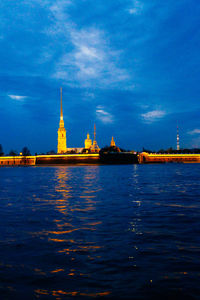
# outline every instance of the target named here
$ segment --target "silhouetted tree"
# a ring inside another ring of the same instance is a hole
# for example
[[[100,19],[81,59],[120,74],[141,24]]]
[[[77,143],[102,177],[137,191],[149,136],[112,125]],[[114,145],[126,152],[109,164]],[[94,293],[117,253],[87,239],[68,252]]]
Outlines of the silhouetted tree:
[[[9,152],[10,157],[11,156],[17,156],[18,155],[17,152],[18,151],[12,150]]]
[[[22,150],[22,152],[23,156],[27,156],[31,155],[30,150],[26,147],[25,146]]]
[[[162,155],[165,151],[162,149],[161,149],[156,153],[162,153]]]
[[[143,151],[141,152],[151,153],[154,151],[150,150],[149,150],[143,147]]]
[[[193,153],[198,154],[200,153],[200,149],[199,148],[195,148],[194,150],[193,148]]]
[[[101,154],[107,152],[121,152],[121,149],[115,146],[105,146],[103,149],[102,147],[99,153]],[[125,152],[124,149],[123,151]]]
[[[73,151],[73,149],[69,151],[69,154],[76,154],[75,148]]]
[[[3,156],[4,155],[3,151],[3,148],[1,144],[0,145],[0,156]]]
[[[54,150],[50,150],[52,151],[48,151],[47,154],[48,155],[55,155],[56,154]]]
[[[171,147],[167,149],[167,151],[169,154],[173,153],[173,148]]]

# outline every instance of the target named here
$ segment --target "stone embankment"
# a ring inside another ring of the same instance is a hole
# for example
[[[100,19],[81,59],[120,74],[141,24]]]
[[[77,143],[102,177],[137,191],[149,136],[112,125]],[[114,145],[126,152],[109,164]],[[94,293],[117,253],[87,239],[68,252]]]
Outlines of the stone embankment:
[[[167,163],[171,162],[184,163],[200,163],[200,154],[158,154],[142,152],[138,156],[139,163],[143,164],[146,163]]]
[[[35,165],[36,163],[36,157],[34,156],[0,156],[0,166],[18,166],[31,165]]]
[[[142,164],[153,163],[170,163],[174,162],[179,163],[200,163],[200,154],[158,154],[142,152],[137,155],[130,153],[105,153],[99,156],[99,153],[87,154],[78,154],[48,155],[26,156],[0,156],[0,167],[7,166],[23,166],[46,165],[54,165],[77,164],[133,164],[138,163]]]

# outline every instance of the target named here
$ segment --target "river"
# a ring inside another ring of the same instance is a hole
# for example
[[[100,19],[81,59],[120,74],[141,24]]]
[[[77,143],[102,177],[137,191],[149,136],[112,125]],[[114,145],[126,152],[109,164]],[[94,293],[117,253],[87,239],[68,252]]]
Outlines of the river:
[[[119,165],[32,167],[14,167],[0,168],[0,289],[1,299],[154,299],[199,299],[200,288],[200,195],[199,164],[155,164],[151,165]]]

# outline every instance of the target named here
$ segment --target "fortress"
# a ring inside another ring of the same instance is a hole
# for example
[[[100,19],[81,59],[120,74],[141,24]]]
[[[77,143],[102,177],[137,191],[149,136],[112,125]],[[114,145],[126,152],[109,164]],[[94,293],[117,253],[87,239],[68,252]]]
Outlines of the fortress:
[[[113,136],[111,140],[110,147],[105,147],[101,154],[96,138],[96,127],[94,124],[94,136],[93,143],[90,137],[89,133],[87,133],[87,137],[84,142],[84,148],[67,148],[67,141],[66,130],[64,126],[63,112],[62,99],[62,87],[60,93],[60,118],[58,131],[57,150],[57,154],[51,155],[42,155],[28,156],[24,155],[16,156],[0,156],[0,166],[8,166],[39,165],[43,164],[47,165],[56,164],[101,164],[99,163],[108,164],[126,164],[141,163],[139,164],[154,163],[181,162],[183,163],[196,162],[200,163],[200,154],[173,154],[149,153],[143,152],[139,153],[131,152],[121,152],[119,148],[116,146]],[[179,137],[178,126],[177,128],[177,150],[180,150],[179,143]]]
[[[87,133],[87,137],[85,140],[85,148],[67,148],[67,141],[66,134],[66,130],[64,126],[63,114],[62,99],[62,87],[60,90],[61,99],[60,100],[60,119],[58,131],[58,138],[57,153],[60,154],[65,154],[70,152],[73,151],[81,153],[83,150],[83,149],[87,150],[84,152],[89,153],[99,153],[100,149],[97,143],[96,138],[96,125],[94,125],[94,137],[93,144],[89,134],[90,133]]]

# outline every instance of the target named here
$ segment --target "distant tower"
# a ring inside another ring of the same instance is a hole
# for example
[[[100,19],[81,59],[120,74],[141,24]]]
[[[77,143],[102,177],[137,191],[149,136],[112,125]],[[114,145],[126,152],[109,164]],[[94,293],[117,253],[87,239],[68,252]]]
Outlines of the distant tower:
[[[180,150],[179,137],[179,129],[177,124],[177,150]]]
[[[58,132],[58,141],[57,152],[58,154],[63,153],[65,153],[67,151],[66,138],[66,131],[64,127],[63,115],[62,102],[62,88],[60,88],[61,98],[60,100],[61,102],[60,120]]]
[[[94,139],[93,144],[91,148],[92,151],[95,152],[99,152],[100,149],[97,143],[96,138],[96,126],[94,123]]]
[[[116,146],[113,136],[112,137],[110,146],[113,147],[115,147]]]
[[[87,135],[87,139],[85,139],[85,149],[90,149],[92,145],[92,140],[90,138],[89,132]]]

